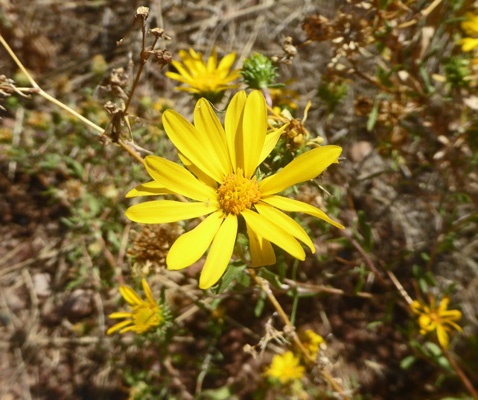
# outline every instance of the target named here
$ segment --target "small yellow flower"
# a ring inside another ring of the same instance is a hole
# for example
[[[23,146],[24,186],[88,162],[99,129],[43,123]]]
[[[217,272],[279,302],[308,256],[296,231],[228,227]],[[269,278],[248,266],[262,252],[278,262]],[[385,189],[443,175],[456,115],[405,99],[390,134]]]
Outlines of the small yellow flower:
[[[462,29],[467,35],[472,36],[478,36],[478,14],[474,14],[468,11],[465,15],[466,20],[462,22],[461,23],[461,27]]]
[[[295,102],[299,99],[299,94],[295,91],[290,89],[280,88],[270,88],[270,94],[273,108],[276,113],[280,113],[284,107],[288,108],[291,110],[295,110],[298,108]]]
[[[265,371],[265,375],[274,378],[278,379],[282,384],[284,384],[290,381],[298,380],[302,379],[305,371],[304,367],[300,365],[300,359],[294,355],[290,350],[281,355],[276,354],[273,358],[270,368]]]
[[[430,294],[430,304],[429,306],[422,302],[415,300],[410,307],[413,312],[419,315],[418,322],[421,328],[420,333],[423,335],[436,329],[439,342],[443,348],[447,349],[449,345],[449,340],[447,332],[451,332],[450,326],[456,329],[457,331],[462,332],[462,328],[454,322],[461,318],[461,312],[457,310],[447,310],[449,299],[446,295],[441,301],[437,308],[434,296]]]
[[[478,38],[474,38],[468,37],[466,38],[464,38],[458,41],[458,44],[462,46],[462,50],[466,52],[468,52],[478,47]]]
[[[194,114],[195,127],[173,110],[166,110],[163,115],[163,123],[166,133],[177,148],[179,156],[186,168],[166,159],[155,156],[146,156],[145,166],[153,181],[139,186],[128,193],[126,197],[178,194],[194,200],[190,202],[167,200],[155,200],[134,205],[126,211],[126,217],[135,222],[153,224],[173,222],[208,216],[192,230],[179,237],[170,248],[166,261],[169,270],[180,270],[196,262],[210,249],[200,277],[199,288],[206,289],[217,283],[225,271],[233,253],[240,221],[245,223],[249,240],[252,267],[276,264],[276,259],[272,242],[299,260],[305,260],[305,253],[299,241],[304,242],[314,254],[315,247],[309,236],[297,222],[281,211],[302,212],[318,217],[341,229],[342,225],[332,220],[322,211],[306,203],[280,196],[280,192],[293,185],[313,179],[338,159],[342,149],[332,145],[315,148],[302,154],[277,173],[260,181],[256,180],[255,171],[273,149],[285,127],[267,134],[267,111],[265,99],[260,91],[254,91],[248,96],[242,91],[235,95],[227,109],[224,129],[209,102],[204,99],[198,101]]]
[[[199,97],[204,97],[212,102],[220,101],[225,90],[238,87],[241,85],[232,85],[229,83],[240,77],[238,70],[230,71],[235,60],[236,53],[227,54],[220,62],[217,66],[217,56],[216,49],[214,47],[206,65],[202,52],[197,53],[191,48],[188,53],[182,49],[179,54],[183,64],[176,61],[172,61],[173,65],[179,73],[167,72],[166,75],[170,78],[186,84],[190,87],[176,87],[177,90],[189,92]]]
[[[130,304],[131,312],[118,312],[110,314],[109,318],[115,319],[120,318],[129,318],[117,324],[108,329],[107,334],[110,334],[120,329],[122,329],[120,333],[131,331],[138,333],[143,333],[156,326],[160,325],[163,320],[162,311],[160,306],[158,306],[154,300],[149,286],[145,279],[142,279],[142,284],[147,300],[147,301],[142,300],[138,294],[134,290],[127,286],[120,286],[120,292],[124,299]]]
[[[301,339],[304,346],[310,355],[311,357],[315,358],[319,350],[321,344],[325,344],[325,341],[322,336],[321,336],[317,334],[312,330],[308,329],[301,336],[300,334],[300,339]]]
[[[475,37],[478,36],[478,14],[474,14],[468,11],[465,15],[466,20],[461,23],[461,27],[464,32],[471,37],[466,37],[458,41],[458,44],[462,46],[462,51],[468,52],[478,47],[478,38]]]

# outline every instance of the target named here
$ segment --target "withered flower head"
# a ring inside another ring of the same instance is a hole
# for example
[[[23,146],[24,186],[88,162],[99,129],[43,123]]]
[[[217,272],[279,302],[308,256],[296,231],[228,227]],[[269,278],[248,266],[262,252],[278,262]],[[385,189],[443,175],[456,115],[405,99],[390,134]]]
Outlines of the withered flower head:
[[[145,21],[148,18],[149,14],[149,8],[144,6],[139,6],[136,12],[135,18],[138,19],[140,19]]]
[[[171,40],[171,37],[164,33],[164,29],[156,27],[157,28],[150,29],[148,32],[154,36],[159,39],[161,38],[167,40]]]
[[[128,255],[134,258],[139,267],[148,264],[153,267],[154,271],[166,267],[166,257],[171,246],[182,233],[182,228],[176,223],[170,223],[166,224],[142,225],[140,233],[134,232],[132,235],[133,238],[131,247],[128,251]],[[136,275],[140,275],[138,272]]]

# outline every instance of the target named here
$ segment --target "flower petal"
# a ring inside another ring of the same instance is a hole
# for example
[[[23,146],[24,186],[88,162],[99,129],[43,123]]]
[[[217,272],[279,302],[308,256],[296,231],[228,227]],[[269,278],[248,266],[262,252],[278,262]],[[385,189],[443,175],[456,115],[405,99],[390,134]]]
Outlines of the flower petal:
[[[217,189],[217,182],[206,174],[196,166],[189,160],[179,151],[178,150],[178,155],[181,161],[185,167],[195,175],[198,179],[206,184],[212,188]]]
[[[142,282],[142,286],[146,297],[150,303],[151,304],[155,305],[156,303],[153,298],[152,295],[150,288],[146,280],[143,277]]]
[[[219,71],[224,75],[228,75],[227,74],[230,70],[234,62],[236,57],[236,53],[234,52],[229,54],[222,58],[217,69]]]
[[[125,198],[130,198],[142,196],[162,195],[169,194],[175,194],[170,190],[166,189],[163,185],[155,181],[151,181],[138,186],[133,189],[126,194]]]
[[[259,161],[259,165],[263,162],[266,157],[271,153],[284,130],[286,129],[289,124],[288,123],[271,133],[267,134],[265,140],[264,144]]]
[[[262,201],[271,205],[284,211],[293,212],[302,212],[319,218],[331,224],[340,229],[344,229],[344,226],[334,221],[330,218],[321,210],[313,206],[303,202],[288,198],[280,196],[269,196],[267,197],[261,198]]]
[[[225,119],[225,126],[226,140],[229,151],[229,153],[234,171],[239,167],[243,170],[242,143],[242,122],[246,98],[247,97],[245,91],[239,91],[232,99],[227,108]],[[241,151],[241,157],[237,158],[236,154],[237,152],[236,147],[240,147]]]
[[[215,236],[210,249],[204,266],[200,276],[199,287],[202,289],[206,289],[218,282],[218,281],[224,273],[230,261],[233,252],[237,234],[238,224],[237,215],[229,214],[226,218],[217,232]]]
[[[108,335],[124,327],[133,323],[133,321],[131,320],[126,320],[128,321],[123,321],[119,323],[114,325],[110,328],[107,330],[106,334]]]
[[[322,172],[331,164],[336,162],[342,150],[339,146],[328,145],[316,148],[302,154],[291,162],[279,172],[267,178],[260,182],[260,190],[263,195],[269,195],[278,193],[289,187],[301,182],[307,181],[316,177]]]
[[[217,53],[215,45],[208,60],[207,64],[207,68],[208,72],[213,73],[216,71],[217,65]]]
[[[220,161],[217,157],[215,153],[205,146],[202,141],[204,135],[200,132],[184,118],[179,114],[173,110],[168,109],[163,114],[162,120],[167,134],[170,139],[180,152],[205,173],[218,182],[222,182],[224,178],[224,174],[222,170]]]
[[[125,318],[131,318],[133,314],[134,313],[128,312],[117,312],[110,314],[108,317],[112,319]]]
[[[120,286],[119,290],[123,298],[131,305],[138,305],[142,304],[142,300],[139,296],[134,290],[127,286]]]
[[[200,259],[210,245],[220,226],[224,218],[223,211],[217,211],[208,217],[192,230],[180,236],[173,244],[168,252],[166,260],[168,269],[173,270],[178,270],[189,266]]]
[[[145,167],[152,178],[175,193],[180,194],[189,198],[200,201],[209,202],[213,205],[217,205],[217,194],[215,190],[199,180],[183,167],[169,160],[156,156],[147,156],[145,159]]]
[[[226,142],[224,129],[209,102],[206,99],[202,98],[197,102],[194,112],[194,124],[196,128],[201,134],[200,140],[207,148],[214,152],[216,157],[219,161],[222,174],[226,176],[232,172],[232,168]]]
[[[276,258],[275,253],[272,246],[270,242],[260,236],[246,224],[249,241],[249,249],[251,257],[251,261],[252,267],[259,267],[267,265],[274,265],[276,262]]]
[[[438,340],[440,344],[444,349],[448,349],[449,345],[449,338],[448,333],[447,333],[445,328],[441,325],[436,326]]]
[[[148,223],[152,224],[176,222],[181,220],[185,220],[209,214],[217,210],[217,207],[201,202],[186,203],[169,200],[157,200],[141,203],[130,207],[125,213],[126,217],[132,221],[142,223]]]
[[[258,165],[263,148],[267,132],[267,111],[265,99],[260,91],[254,90],[247,98],[244,110],[242,136],[242,150],[244,162],[244,177],[250,179],[254,173]],[[236,147],[236,159],[240,153]]]
[[[288,216],[282,212],[275,208],[267,204],[263,203],[258,203],[254,206],[260,214],[274,224],[283,229],[296,238],[301,241],[309,247],[312,253],[315,253],[316,250],[310,238],[304,230],[298,223]]]
[[[444,319],[457,320],[461,319],[462,314],[461,313],[459,310],[446,310],[439,313],[440,318]]]
[[[244,209],[241,213],[249,227],[262,237],[278,246],[299,260],[305,260],[305,254],[304,250],[298,241],[291,235],[287,232],[271,222],[268,219],[257,213],[248,209]]]

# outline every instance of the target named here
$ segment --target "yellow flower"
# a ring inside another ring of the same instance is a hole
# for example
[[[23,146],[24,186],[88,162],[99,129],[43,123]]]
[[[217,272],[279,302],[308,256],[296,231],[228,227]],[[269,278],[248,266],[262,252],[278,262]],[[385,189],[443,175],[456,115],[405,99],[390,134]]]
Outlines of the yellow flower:
[[[142,279],[142,284],[147,300],[147,301],[142,300],[138,294],[134,290],[127,286],[120,286],[120,292],[124,299],[130,304],[131,312],[118,312],[110,314],[109,318],[115,319],[120,318],[129,318],[113,326],[107,331],[107,335],[121,329],[120,333],[131,331],[138,333],[143,333],[156,326],[160,325],[163,319],[161,307],[157,305],[152,296],[152,294],[149,286],[145,279]]]
[[[322,336],[321,336],[317,334],[313,331],[309,329],[304,332],[300,337],[304,346],[309,353],[311,357],[315,358],[319,350],[321,344],[325,343],[325,341]]]
[[[219,280],[228,266],[235,245],[239,221],[239,217],[245,221],[248,235],[252,267],[275,264],[276,260],[271,242],[301,261],[305,259],[305,252],[298,240],[304,243],[315,253],[315,248],[310,238],[299,224],[280,210],[306,213],[322,219],[341,229],[343,226],[329,218],[324,212],[308,204],[277,195],[290,186],[315,178],[331,164],[336,163],[342,150],[339,146],[323,146],[303,153],[279,172],[258,182],[254,174],[257,168],[273,149],[285,126],[267,135],[267,111],[264,96],[257,90],[247,96],[243,90],[235,95],[227,109],[224,129],[207,100],[199,99],[194,114],[195,127],[174,110],[167,110],[163,115],[163,124],[167,134],[176,147],[179,155],[186,168],[160,157],[148,156],[145,160],[146,169],[154,180],[132,190],[127,197],[173,193],[195,200],[191,202],[182,202],[170,200],[156,200],[135,205],[126,210],[126,215],[131,221],[154,224],[173,222],[209,215],[197,227],[179,237],[170,249],[166,261],[169,270],[178,270],[189,266],[199,260],[210,246],[209,252],[200,277],[199,286],[203,289],[209,288]]]
[[[278,379],[283,384],[295,380],[299,380],[303,377],[305,370],[304,366],[299,365],[300,359],[294,355],[290,350],[281,355],[276,354],[273,358],[270,368],[267,369],[265,373],[269,377]]]
[[[462,29],[467,35],[472,36],[478,36],[478,14],[474,14],[468,11],[465,15],[466,20],[462,22],[461,23],[461,27]]]
[[[176,87],[177,90],[184,91],[192,93],[198,97],[204,97],[213,102],[219,101],[222,97],[225,90],[239,87],[239,85],[230,85],[229,83],[240,77],[238,70],[230,71],[235,59],[236,53],[227,54],[220,62],[217,66],[217,57],[216,48],[214,48],[206,64],[202,52],[197,53],[192,49],[189,50],[189,54],[183,50],[178,53],[183,63],[175,61],[171,62],[179,73],[167,72],[166,75],[170,78],[189,85],[189,87]]]
[[[458,44],[462,46],[462,50],[466,52],[468,52],[478,47],[478,38],[474,38],[468,37],[469,38],[464,38],[458,41]]]
[[[478,14],[474,14],[470,12],[465,13],[466,20],[461,23],[461,28],[467,35],[472,36],[478,36]],[[462,51],[468,52],[478,47],[478,38],[472,37],[467,37],[458,41],[458,44],[462,46]]]
[[[457,310],[447,310],[449,299],[446,295],[441,301],[437,308],[434,296],[430,294],[430,306],[416,300],[410,306],[413,312],[419,315],[418,322],[421,328],[420,333],[424,335],[429,332],[436,330],[439,342],[443,348],[447,349],[449,345],[449,340],[447,331],[451,332],[449,325],[457,330],[457,331],[462,332],[461,327],[454,322],[461,318],[461,312]]]
[[[272,104],[274,111],[279,114],[284,107],[286,107],[292,110],[296,110],[298,108],[295,102],[299,98],[299,94],[293,90],[282,88],[271,88],[270,93]]]

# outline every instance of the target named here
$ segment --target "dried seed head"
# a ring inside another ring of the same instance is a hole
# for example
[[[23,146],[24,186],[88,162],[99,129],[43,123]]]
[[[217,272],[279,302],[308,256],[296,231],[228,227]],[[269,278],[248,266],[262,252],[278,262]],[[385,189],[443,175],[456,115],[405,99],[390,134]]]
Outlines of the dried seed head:
[[[164,33],[164,29],[156,27],[157,28],[150,29],[148,32],[153,35],[157,38],[159,39],[161,38],[167,40],[171,40],[171,37]]]
[[[138,19],[144,21],[148,18],[149,14],[149,8],[144,6],[142,6],[138,8],[136,12],[135,19]]]
[[[166,65],[170,64],[172,60],[172,54],[168,51],[165,49],[162,50],[158,49],[157,50],[149,51],[148,53],[152,55],[153,55],[153,62],[154,62],[160,65],[162,69],[165,65]]]

